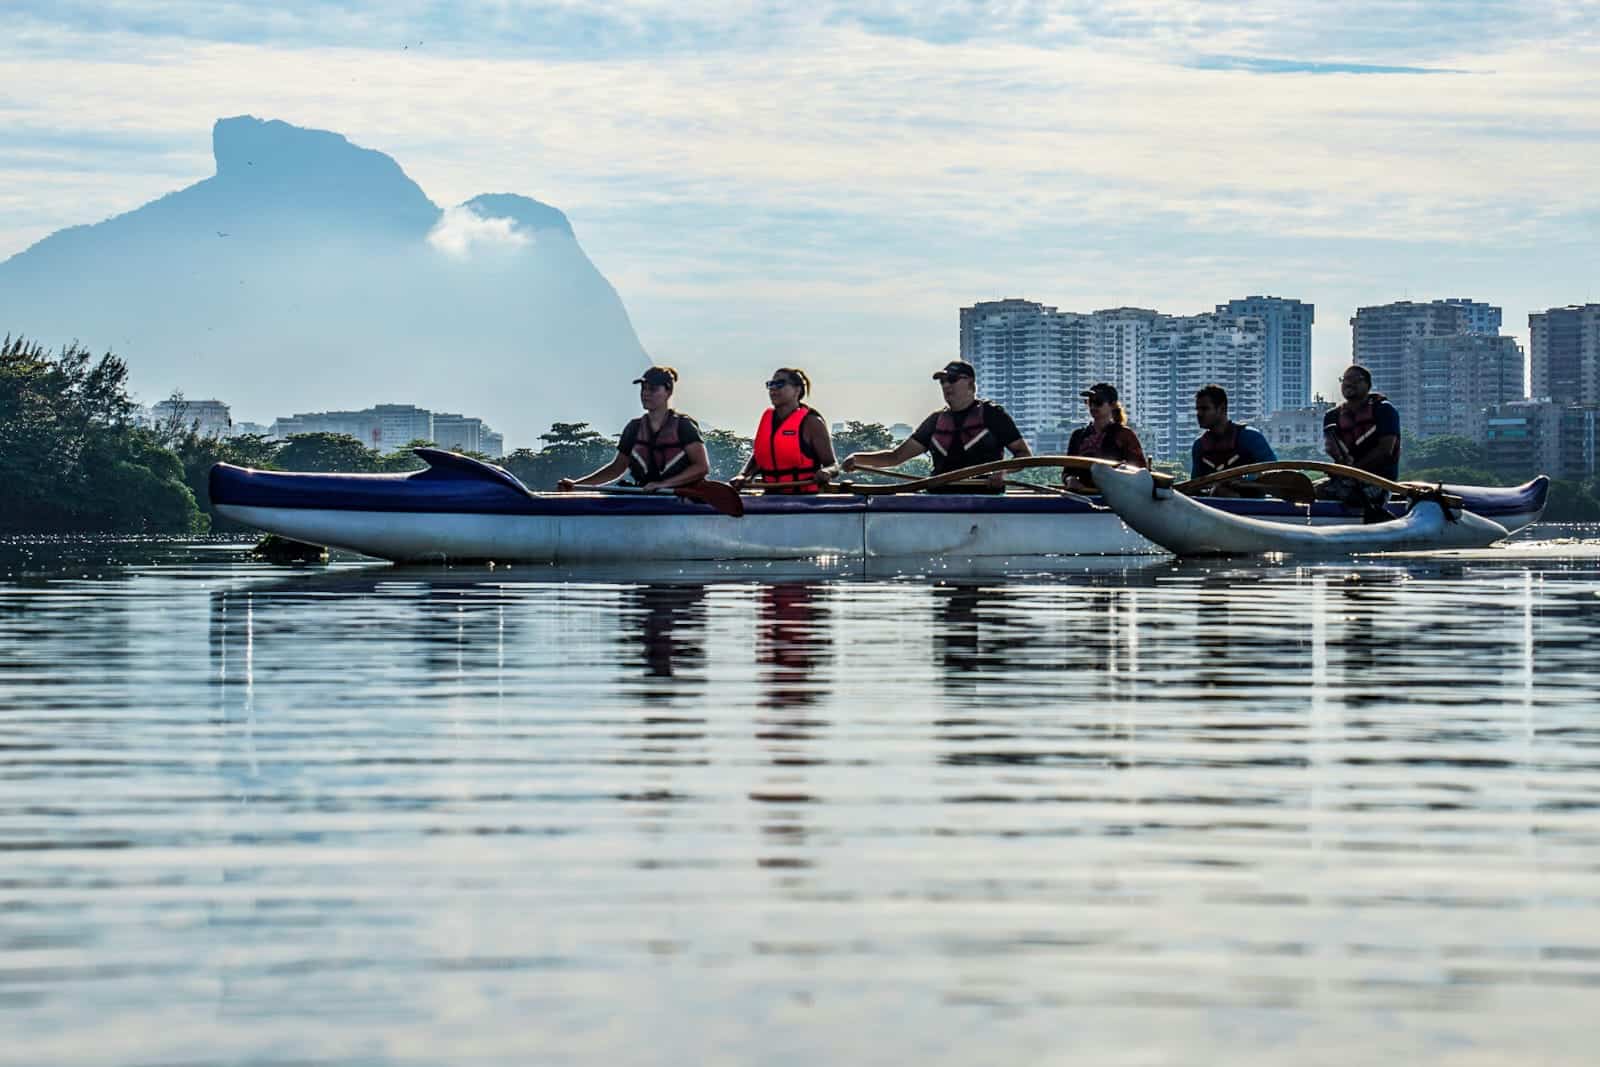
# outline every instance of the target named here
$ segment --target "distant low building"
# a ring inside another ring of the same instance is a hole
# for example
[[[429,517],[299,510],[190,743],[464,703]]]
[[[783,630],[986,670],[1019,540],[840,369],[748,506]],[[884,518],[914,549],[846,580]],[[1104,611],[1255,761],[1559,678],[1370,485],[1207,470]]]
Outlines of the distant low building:
[[[225,437],[231,435],[232,423],[229,406],[220,400],[212,399],[204,400],[170,399],[154,404],[151,409],[151,420],[159,426],[175,420],[186,428],[194,426],[201,437]]]
[[[1324,415],[1335,405],[1317,396],[1311,404],[1302,407],[1282,409],[1267,416],[1254,424],[1263,434],[1276,452],[1280,453],[1293,448],[1313,447],[1320,450],[1323,443],[1322,427]]]
[[[504,454],[503,435],[494,432],[482,419],[455,413],[436,413],[408,404],[381,404],[367,409],[300,413],[275,420],[267,432],[270,437],[281,440],[296,434],[311,433],[330,433],[351,436],[381,453],[392,453],[417,440],[432,441],[441,448],[477,452],[496,458]]]
[[[1565,466],[1562,445],[1562,407],[1547,400],[1520,400],[1485,408],[1478,414],[1476,438],[1484,450],[1487,464],[1497,472],[1517,476],[1542,471],[1561,478]]]

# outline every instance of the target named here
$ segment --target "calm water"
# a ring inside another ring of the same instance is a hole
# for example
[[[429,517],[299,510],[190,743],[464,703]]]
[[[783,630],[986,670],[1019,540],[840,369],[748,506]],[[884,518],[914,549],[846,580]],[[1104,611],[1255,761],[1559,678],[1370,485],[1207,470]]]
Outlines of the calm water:
[[[246,562],[238,545],[62,543],[0,546],[0,1064],[780,1064],[1595,1063],[1600,1004],[1600,542],[1591,538],[1455,557],[1304,566],[1043,561],[1000,578],[937,568],[786,565],[571,572],[542,567],[402,569],[349,562],[299,571]]]

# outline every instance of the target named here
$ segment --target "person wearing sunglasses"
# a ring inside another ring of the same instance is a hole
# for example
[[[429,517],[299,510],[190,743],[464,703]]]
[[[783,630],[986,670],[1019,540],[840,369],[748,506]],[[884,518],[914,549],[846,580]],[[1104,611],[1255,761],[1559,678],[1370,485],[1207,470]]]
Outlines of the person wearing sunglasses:
[[[1081,393],[1088,409],[1090,422],[1074,431],[1069,440],[1067,454],[1117,461],[1148,468],[1150,465],[1137,435],[1126,423],[1126,417],[1115,386],[1102,381]],[[1063,469],[1063,482],[1067,488],[1082,492],[1095,492],[1091,477],[1083,479]]]
[[[696,420],[671,409],[670,402],[679,373],[672,367],[652,366],[633,382],[640,386],[640,402],[645,414],[628,422],[619,440],[618,452],[607,465],[576,479],[561,479],[555,488],[564,492],[580,487],[610,483],[626,472],[638,486],[649,489],[665,489],[699,482],[709,475],[709,460]]]
[[[731,483],[741,488],[752,480],[768,493],[818,493],[836,462],[828,426],[819,412],[804,403],[810,384],[805,372],[795,368],[779,368],[765,384],[770,405],[761,417],[753,442],[752,455],[741,474]],[[785,488],[784,483],[801,482],[806,484]]]
[[[939,382],[947,406],[928,416],[910,436],[893,449],[859,452],[845,458],[843,469],[849,471],[861,468],[892,468],[926,451],[932,454],[933,473],[937,475],[1003,459],[1006,451],[1019,458],[1032,454],[1013,419],[999,404],[977,397],[974,365],[962,360],[954,360],[931,376]],[[988,489],[996,493],[1004,491],[1004,473],[988,476]]]

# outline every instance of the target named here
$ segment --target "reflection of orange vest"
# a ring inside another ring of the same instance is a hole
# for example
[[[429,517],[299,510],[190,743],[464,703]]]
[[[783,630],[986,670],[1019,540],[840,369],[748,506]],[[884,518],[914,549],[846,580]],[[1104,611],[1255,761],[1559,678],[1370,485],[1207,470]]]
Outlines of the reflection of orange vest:
[[[762,483],[779,483],[814,477],[821,465],[805,446],[802,425],[812,410],[802,404],[778,425],[774,425],[774,409],[770,408],[763,413],[753,445],[753,455]],[[783,491],[817,493],[820,487],[812,484]]]
[[[640,416],[637,434],[629,458],[630,472],[638,485],[659,480],[671,474],[688,457],[680,442],[678,414],[671,411],[658,433],[651,437],[649,415]]]

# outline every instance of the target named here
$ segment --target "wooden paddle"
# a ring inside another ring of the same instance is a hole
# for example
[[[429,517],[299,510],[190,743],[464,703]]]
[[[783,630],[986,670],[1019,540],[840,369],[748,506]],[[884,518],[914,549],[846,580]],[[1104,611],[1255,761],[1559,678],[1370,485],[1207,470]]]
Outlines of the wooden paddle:
[[[742,517],[745,512],[742,498],[736,489],[726,483],[709,480],[703,480],[698,482],[665,489],[646,489],[642,487],[613,485],[586,487],[604,494],[652,494],[669,491],[681,498],[704,503],[721,513],[733,517]]]
[[[916,479],[897,485],[877,485],[842,482],[840,487],[850,492],[865,495],[873,495],[916,492],[945,486],[963,480],[983,477],[995,473],[1039,467],[1054,467],[1085,472],[1097,465],[1117,465],[1110,461],[1077,456],[1044,455],[1019,457],[977,465],[925,478]],[[1154,474],[1158,484],[1171,484],[1170,476]],[[888,473],[881,468],[862,467],[874,473]]]
[[[1063,487],[1011,479],[1003,479],[1003,485],[1070,499],[1099,506],[1098,502]],[[858,468],[904,481],[918,480],[919,476],[894,470],[879,468]],[[973,487],[977,492],[987,489],[987,483],[975,480]]]
[[[1191,495],[1194,490],[1234,479],[1244,475],[1292,471],[1314,470],[1383,488],[1391,493],[1410,499],[1434,499],[1444,507],[1459,508],[1463,505],[1460,497],[1443,493],[1439,487],[1428,487],[1399,483],[1361,469],[1325,461],[1305,460],[1291,460],[1241,465],[1178,484],[1173,488]]]
[[[1314,485],[1306,475],[1298,471],[1282,470],[1257,475],[1246,484],[1267,494],[1294,504],[1312,504],[1316,499]],[[1224,478],[1213,484],[1227,484],[1234,479]],[[1178,490],[1189,492],[1187,485],[1179,485]],[[1249,477],[1240,474],[1238,478]]]

